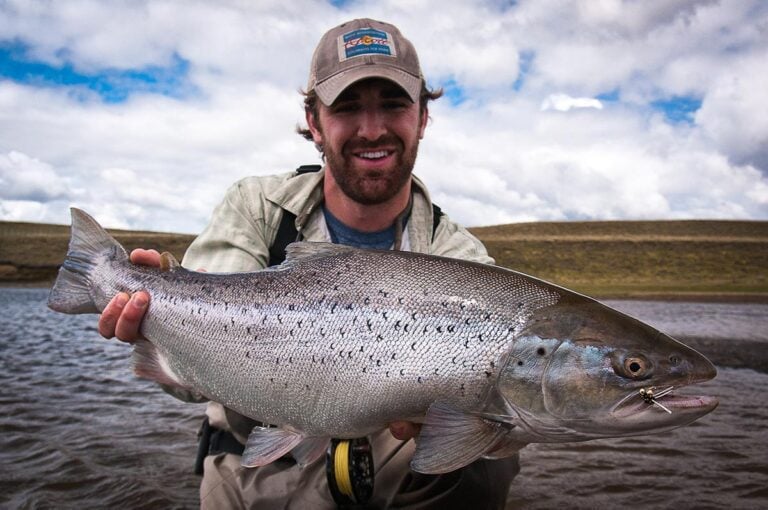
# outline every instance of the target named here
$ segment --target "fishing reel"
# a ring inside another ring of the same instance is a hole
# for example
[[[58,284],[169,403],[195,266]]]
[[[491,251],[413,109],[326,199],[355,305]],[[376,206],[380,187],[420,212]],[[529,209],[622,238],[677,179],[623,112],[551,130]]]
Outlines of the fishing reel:
[[[332,439],[326,454],[326,471],[329,489],[334,500],[340,508],[352,508],[365,505],[370,499],[373,493],[374,479],[374,469],[372,447],[366,437],[353,439]]]

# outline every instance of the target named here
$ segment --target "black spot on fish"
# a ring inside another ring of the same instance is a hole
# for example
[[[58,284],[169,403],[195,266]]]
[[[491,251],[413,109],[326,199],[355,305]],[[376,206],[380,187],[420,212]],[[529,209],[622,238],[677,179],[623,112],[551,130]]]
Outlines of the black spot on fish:
[[[391,372],[387,371],[386,371],[385,375],[388,379],[389,376],[389,373]]]
[[[428,331],[428,326],[424,326],[422,333],[422,334],[426,334]]]
[[[351,310],[349,311],[353,310],[353,304],[349,303],[351,304],[347,304],[345,308],[347,310]]]
[[[379,366],[381,366],[381,360],[379,359],[376,360],[376,365]]]
[[[364,304],[367,305],[370,303],[370,299],[369,297],[365,297],[364,300]]]
[[[360,346],[359,352],[362,352],[360,353],[364,352],[364,346]]]
[[[492,360],[490,363],[490,367],[493,368],[495,368],[495,364]]]
[[[278,356],[276,359],[276,364],[279,365],[280,363],[280,359]]]
[[[517,363],[518,366],[523,366],[524,362],[521,360],[520,359]]]
[[[245,356],[246,358],[250,358],[250,352],[248,351],[246,351]]]
[[[335,310],[337,306],[337,303],[334,303],[331,307],[331,313],[335,313]]]
[[[404,332],[406,332],[406,334],[409,330],[409,324],[405,324],[404,328]]]
[[[312,362],[315,363],[316,363],[316,356],[314,355],[312,355]]]
[[[403,304],[404,300],[402,297],[398,297],[398,304]]]
[[[365,373],[367,372],[367,367],[363,367],[362,372]]]
[[[439,369],[440,368],[435,368],[434,373],[436,375],[438,375]]]
[[[393,353],[391,357],[392,360],[395,360],[396,358],[396,353]]]
[[[404,369],[400,369],[399,373],[400,373],[401,376],[405,375],[404,373]]]
[[[469,348],[469,340],[466,340],[464,344],[465,348]]]
[[[522,302],[518,302],[517,304],[517,308],[520,309],[522,309],[524,305]]]
[[[289,359],[289,363],[292,363],[293,361],[292,356],[290,356]]]
[[[282,321],[281,314],[278,314],[277,316],[277,320],[281,325],[282,323]]]
[[[486,378],[490,378],[492,374],[492,372],[486,371],[485,372]]]
[[[453,333],[455,330],[455,326],[451,325],[450,324],[447,328],[447,329],[449,333]]]
[[[248,335],[252,334],[251,333],[251,329],[252,328],[248,327],[246,329]]]
[[[228,330],[228,326],[225,324],[223,327],[225,332],[229,331]]]
[[[333,350],[335,349],[335,344],[333,341],[330,345],[330,349]]]
[[[289,308],[288,306],[289,311],[294,311],[295,307],[295,305],[291,304],[289,304]]]
[[[452,356],[452,363],[455,364],[456,364],[456,357],[458,356],[454,356],[453,358]]]
[[[297,327],[301,328],[303,323],[303,320],[298,320],[297,323]]]
[[[377,337],[377,341],[382,341],[384,339],[382,335],[380,334],[378,334]]]
[[[488,321],[489,320],[491,319],[491,315],[490,313],[486,313],[484,316],[484,320]]]
[[[544,347],[539,347],[537,350],[537,354],[540,356],[544,356],[546,353],[546,351]]]
[[[414,350],[415,352],[416,348],[416,342],[413,342],[411,345],[412,350]]]
[[[367,319],[366,324],[369,331],[372,331],[372,323],[370,319]]]
[[[271,383],[274,383],[274,378],[272,377],[270,377],[269,380]]]
[[[436,330],[438,333],[442,333],[442,326],[438,326],[437,325]]]
[[[182,319],[182,326],[185,326],[185,319]]]
[[[420,385],[423,381],[421,376],[420,376],[417,379],[417,381]]]
[[[384,320],[388,320],[387,312],[385,311],[386,312],[382,312],[382,313]]]
[[[477,335],[477,337],[480,342],[483,342],[483,337],[481,333]]]
[[[395,330],[399,330],[399,329],[401,326],[401,322],[399,319],[394,326]]]

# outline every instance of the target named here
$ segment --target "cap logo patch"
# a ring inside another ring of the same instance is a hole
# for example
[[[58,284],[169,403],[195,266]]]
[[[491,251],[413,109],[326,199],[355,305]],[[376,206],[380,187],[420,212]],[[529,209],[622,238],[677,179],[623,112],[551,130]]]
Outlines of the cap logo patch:
[[[340,62],[356,57],[366,55],[375,55],[396,56],[396,52],[393,44],[391,35],[386,32],[369,28],[365,28],[352,31],[339,37],[338,42],[339,56]]]

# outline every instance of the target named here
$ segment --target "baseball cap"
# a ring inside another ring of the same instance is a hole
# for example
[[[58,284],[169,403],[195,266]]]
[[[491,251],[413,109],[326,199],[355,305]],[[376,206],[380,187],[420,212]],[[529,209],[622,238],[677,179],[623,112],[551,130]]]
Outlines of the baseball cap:
[[[394,25],[370,19],[355,19],[333,28],[324,34],[314,52],[311,64],[307,91],[315,90],[320,100],[329,107],[345,89],[354,83],[363,79],[376,77],[390,80],[402,87],[413,102],[418,102],[423,79],[416,51],[411,42],[406,39]]]

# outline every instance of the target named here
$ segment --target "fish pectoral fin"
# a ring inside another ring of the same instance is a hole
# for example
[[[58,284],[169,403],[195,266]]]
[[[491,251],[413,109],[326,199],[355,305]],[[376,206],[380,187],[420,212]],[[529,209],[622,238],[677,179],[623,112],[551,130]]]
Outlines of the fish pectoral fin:
[[[416,440],[416,448],[411,464],[412,470],[426,474],[441,474],[461,468],[494,450],[507,431],[503,424],[457,410],[446,404],[437,402],[431,405],[427,413],[419,435]]]
[[[529,443],[527,443],[509,439],[502,439],[494,446],[492,450],[482,455],[482,458],[489,459],[500,459],[512,456]]]
[[[258,427],[254,427],[247,440],[241,461],[242,466],[247,467],[258,467],[271,463],[284,455],[293,449],[305,439],[302,434],[294,431],[280,428]]]
[[[326,452],[326,451],[330,442],[330,437],[310,437],[305,439],[294,448],[291,452],[291,454],[297,462],[298,466],[302,468],[322,457]]]
[[[166,251],[160,255],[160,269],[163,271],[172,271],[181,266],[181,265],[177,260],[171,253]]]

